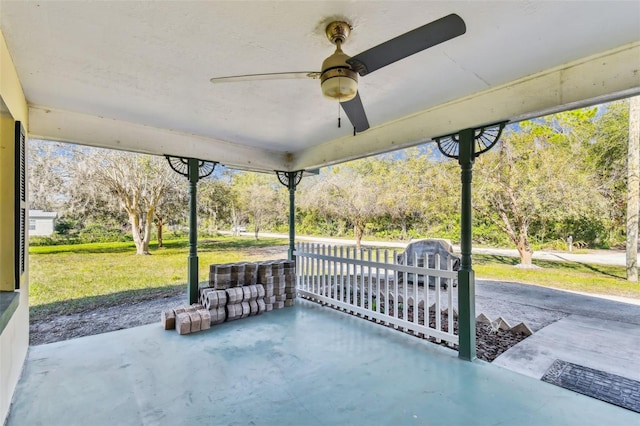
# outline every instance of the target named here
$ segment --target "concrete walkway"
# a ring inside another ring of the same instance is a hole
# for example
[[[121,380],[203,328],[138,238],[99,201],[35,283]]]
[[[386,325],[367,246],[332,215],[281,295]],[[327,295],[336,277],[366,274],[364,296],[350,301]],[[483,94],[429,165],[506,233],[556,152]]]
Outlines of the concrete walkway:
[[[558,359],[635,380],[640,382],[640,329],[639,325],[618,321],[612,321],[578,315],[571,315],[545,327],[507,351],[495,360],[492,364],[538,379],[542,377],[554,361]]]
[[[477,281],[476,312],[484,312],[494,319],[496,315],[501,315],[511,323],[525,321],[536,332],[498,357],[493,364],[539,380],[557,359],[634,380],[640,381],[640,306],[579,294],[529,285],[488,281]]]

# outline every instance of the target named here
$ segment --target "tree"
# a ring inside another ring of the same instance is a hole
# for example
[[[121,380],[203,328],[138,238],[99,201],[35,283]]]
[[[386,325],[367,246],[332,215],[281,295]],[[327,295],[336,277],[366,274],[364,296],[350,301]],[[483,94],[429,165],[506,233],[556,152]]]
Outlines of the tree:
[[[175,172],[171,175],[167,176],[169,183],[163,190],[158,202],[154,210],[155,218],[154,222],[156,226],[157,234],[158,248],[163,248],[163,227],[166,222],[180,218],[185,220],[188,213],[189,197],[187,188],[188,184],[188,180]]]
[[[328,174],[311,179],[311,183],[300,196],[301,204],[307,209],[314,210],[324,210],[330,213],[332,217],[348,221],[353,227],[357,248],[360,248],[365,229],[368,222],[382,213],[379,190],[371,178],[375,163],[370,159],[366,159],[340,166],[334,166]]]
[[[584,120],[595,115],[595,111],[581,112],[553,116],[545,121],[521,123],[520,132],[510,131],[504,135],[500,144],[492,151],[476,159],[476,181],[479,185],[475,204],[478,213],[492,221],[507,234],[518,250],[522,266],[532,265],[533,249],[530,238],[531,226],[539,227],[549,222],[560,223],[587,217],[596,217],[604,212],[606,203],[594,182],[596,177],[582,161],[584,146],[582,129],[570,130]]]
[[[31,140],[29,152],[29,192],[30,204],[32,208],[58,212],[56,233],[65,237],[80,235],[87,229],[92,234],[98,231],[104,236],[105,231],[114,234],[120,233],[127,222],[127,217],[123,216],[118,206],[114,204],[104,192],[94,190],[84,176],[78,175],[76,166],[84,153],[94,152],[89,148],[81,148],[75,145],[58,142],[39,140]]]
[[[626,266],[627,280],[633,282],[638,282],[638,268],[637,264],[638,246],[638,216],[640,208],[640,96],[629,99],[629,127],[627,173],[627,211]]]
[[[400,227],[401,239],[407,240],[407,229],[411,219],[421,214],[423,194],[421,184],[426,163],[420,155],[418,149],[412,149],[404,152],[405,158],[396,160],[388,156],[381,160],[370,160],[374,164],[379,163],[377,170],[373,169],[370,176],[376,184],[371,186],[378,190],[381,213],[386,214],[391,220],[390,226],[397,223]]]
[[[414,174],[416,180],[414,184],[418,190],[419,210],[419,216],[422,223],[423,233],[431,237],[445,237],[455,239],[459,238],[460,207],[460,169],[456,162],[443,160],[442,156],[434,151],[434,145],[430,145],[421,157],[422,161],[415,166]]]
[[[597,181],[603,195],[607,199],[608,209],[607,215],[608,221],[608,239],[612,244],[616,244],[623,240],[626,220],[627,190],[627,161],[629,137],[629,107],[627,99],[604,105],[602,115],[598,118],[593,142],[588,145],[588,157],[592,170],[596,172]]]
[[[459,171],[456,165],[451,162],[441,161],[441,156],[434,151],[434,145],[430,144],[417,148],[411,148],[401,152],[367,160],[372,164],[370,176],[371,186],[378,192],[382,218],[381,225],[387,228],[399,228],[401,239],[407,239],[410,227],[414,232],[420,231],[428,235],[440,234],[452,221],[456,221],[459,213]]]
[[[222,179],[211,177],[207,178],[200,181],[199,196],[199,207],[201,212],[207,216],[208,230],[209,234],[213,235],[217,233],[221,223],[225,221],[229,223],[234,222],[232,218],[232,212],[238,201],[234,199],[234,195],[230,182],[225,175]],[[231,228],[238,229],[237,219]]]
[[[76,179],[75,185],[81,186],[95,199],[105,199],[111,203],[117,202],[127,215],[136,249],[138,255],[149,254],[149,245],[155,212],[165,192],[170,189],[175,174],[169,167],[164,158],[118,151],[99,149],[77,151],[79,157],[75,167]]]
[[[238,205],[232,204],[232,215],[234,218],[234,226],[237,230],[237,222],[240,212],[246,212],[251,220],[256,240],[258,239],[260,230],[271,222],[272,225],[286,218],[286,207],[284,199],[284,187],[280,185],[275,175],[246,172],[233,173],[232,185],[234,197],[237,201]]]
[[[64,201],[64,197],[63,193],[66,181],[68,181],[69,177],[66,166],[68,160],[65,149],[60,143],[38,140],[30,140],[28,154],[29,165],[28,170],[29,193],[30,207],[36,209],[47,211],[60,211]]]

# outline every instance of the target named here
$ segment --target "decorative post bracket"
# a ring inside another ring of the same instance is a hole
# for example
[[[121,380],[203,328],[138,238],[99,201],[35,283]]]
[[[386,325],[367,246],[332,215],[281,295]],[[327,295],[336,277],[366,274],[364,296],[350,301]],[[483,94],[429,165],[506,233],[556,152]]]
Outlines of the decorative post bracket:
[[[471,361],[476,358],[475,317],[475,276],[472,267],[472,192],[471,188],[472,178],[472,169],[475,158],[489,150],[497,143],[507,122],[502,122],[496,124],[474,129],[464,129],[455,134],[434,138],[441,153],[447,157],[457,159],[461,168],[461,236],[460,240],[461,250],[461,264],[458,274],[459,336],[459,358]]]
[[[288,256],[289,260],[295,260],[294,252],[295,250],[295,191],[303,176],[304,170],[300,170],[292,172],[282,171],[276,171],[277,176],[280,183],[288,188],[289,192],[289,245]]]
[[[189,304],[196,303],[198,298],[198,289],[199,285],[197,247],[197,183],[200,179],[211,175],[218,163],[190,158],[174,157],[165,155],[170,166],[173,170],[189,179],[189,191],[190,195],[189,204],[190,209],[189,224],[189,246],[188,269],[188,290]]]
[[[507,122],[506,121],[479,128],[466,130],[473,130],[473,146],[472,161],[481,154],[491,149],[498,141]],[[447,157],[459,160],[461,155],[461,135],[462,131],[456,133],[434,138],[441,153]]]

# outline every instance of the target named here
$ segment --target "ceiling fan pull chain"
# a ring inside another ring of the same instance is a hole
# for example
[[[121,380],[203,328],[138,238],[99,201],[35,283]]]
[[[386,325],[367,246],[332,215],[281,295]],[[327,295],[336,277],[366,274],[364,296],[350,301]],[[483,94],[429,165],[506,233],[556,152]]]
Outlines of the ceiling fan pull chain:
[[[341,120],[340,113],[341,107],[339,102],[338,105],[338,128],[341,128]]]

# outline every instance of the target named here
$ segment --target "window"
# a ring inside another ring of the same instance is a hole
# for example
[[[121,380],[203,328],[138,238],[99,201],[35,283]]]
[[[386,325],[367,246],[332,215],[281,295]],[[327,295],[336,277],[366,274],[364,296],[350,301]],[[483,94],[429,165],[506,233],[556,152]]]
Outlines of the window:
[[[31,218],[29,220],[29,231],[33,231],[36,230],[36,220]]]

